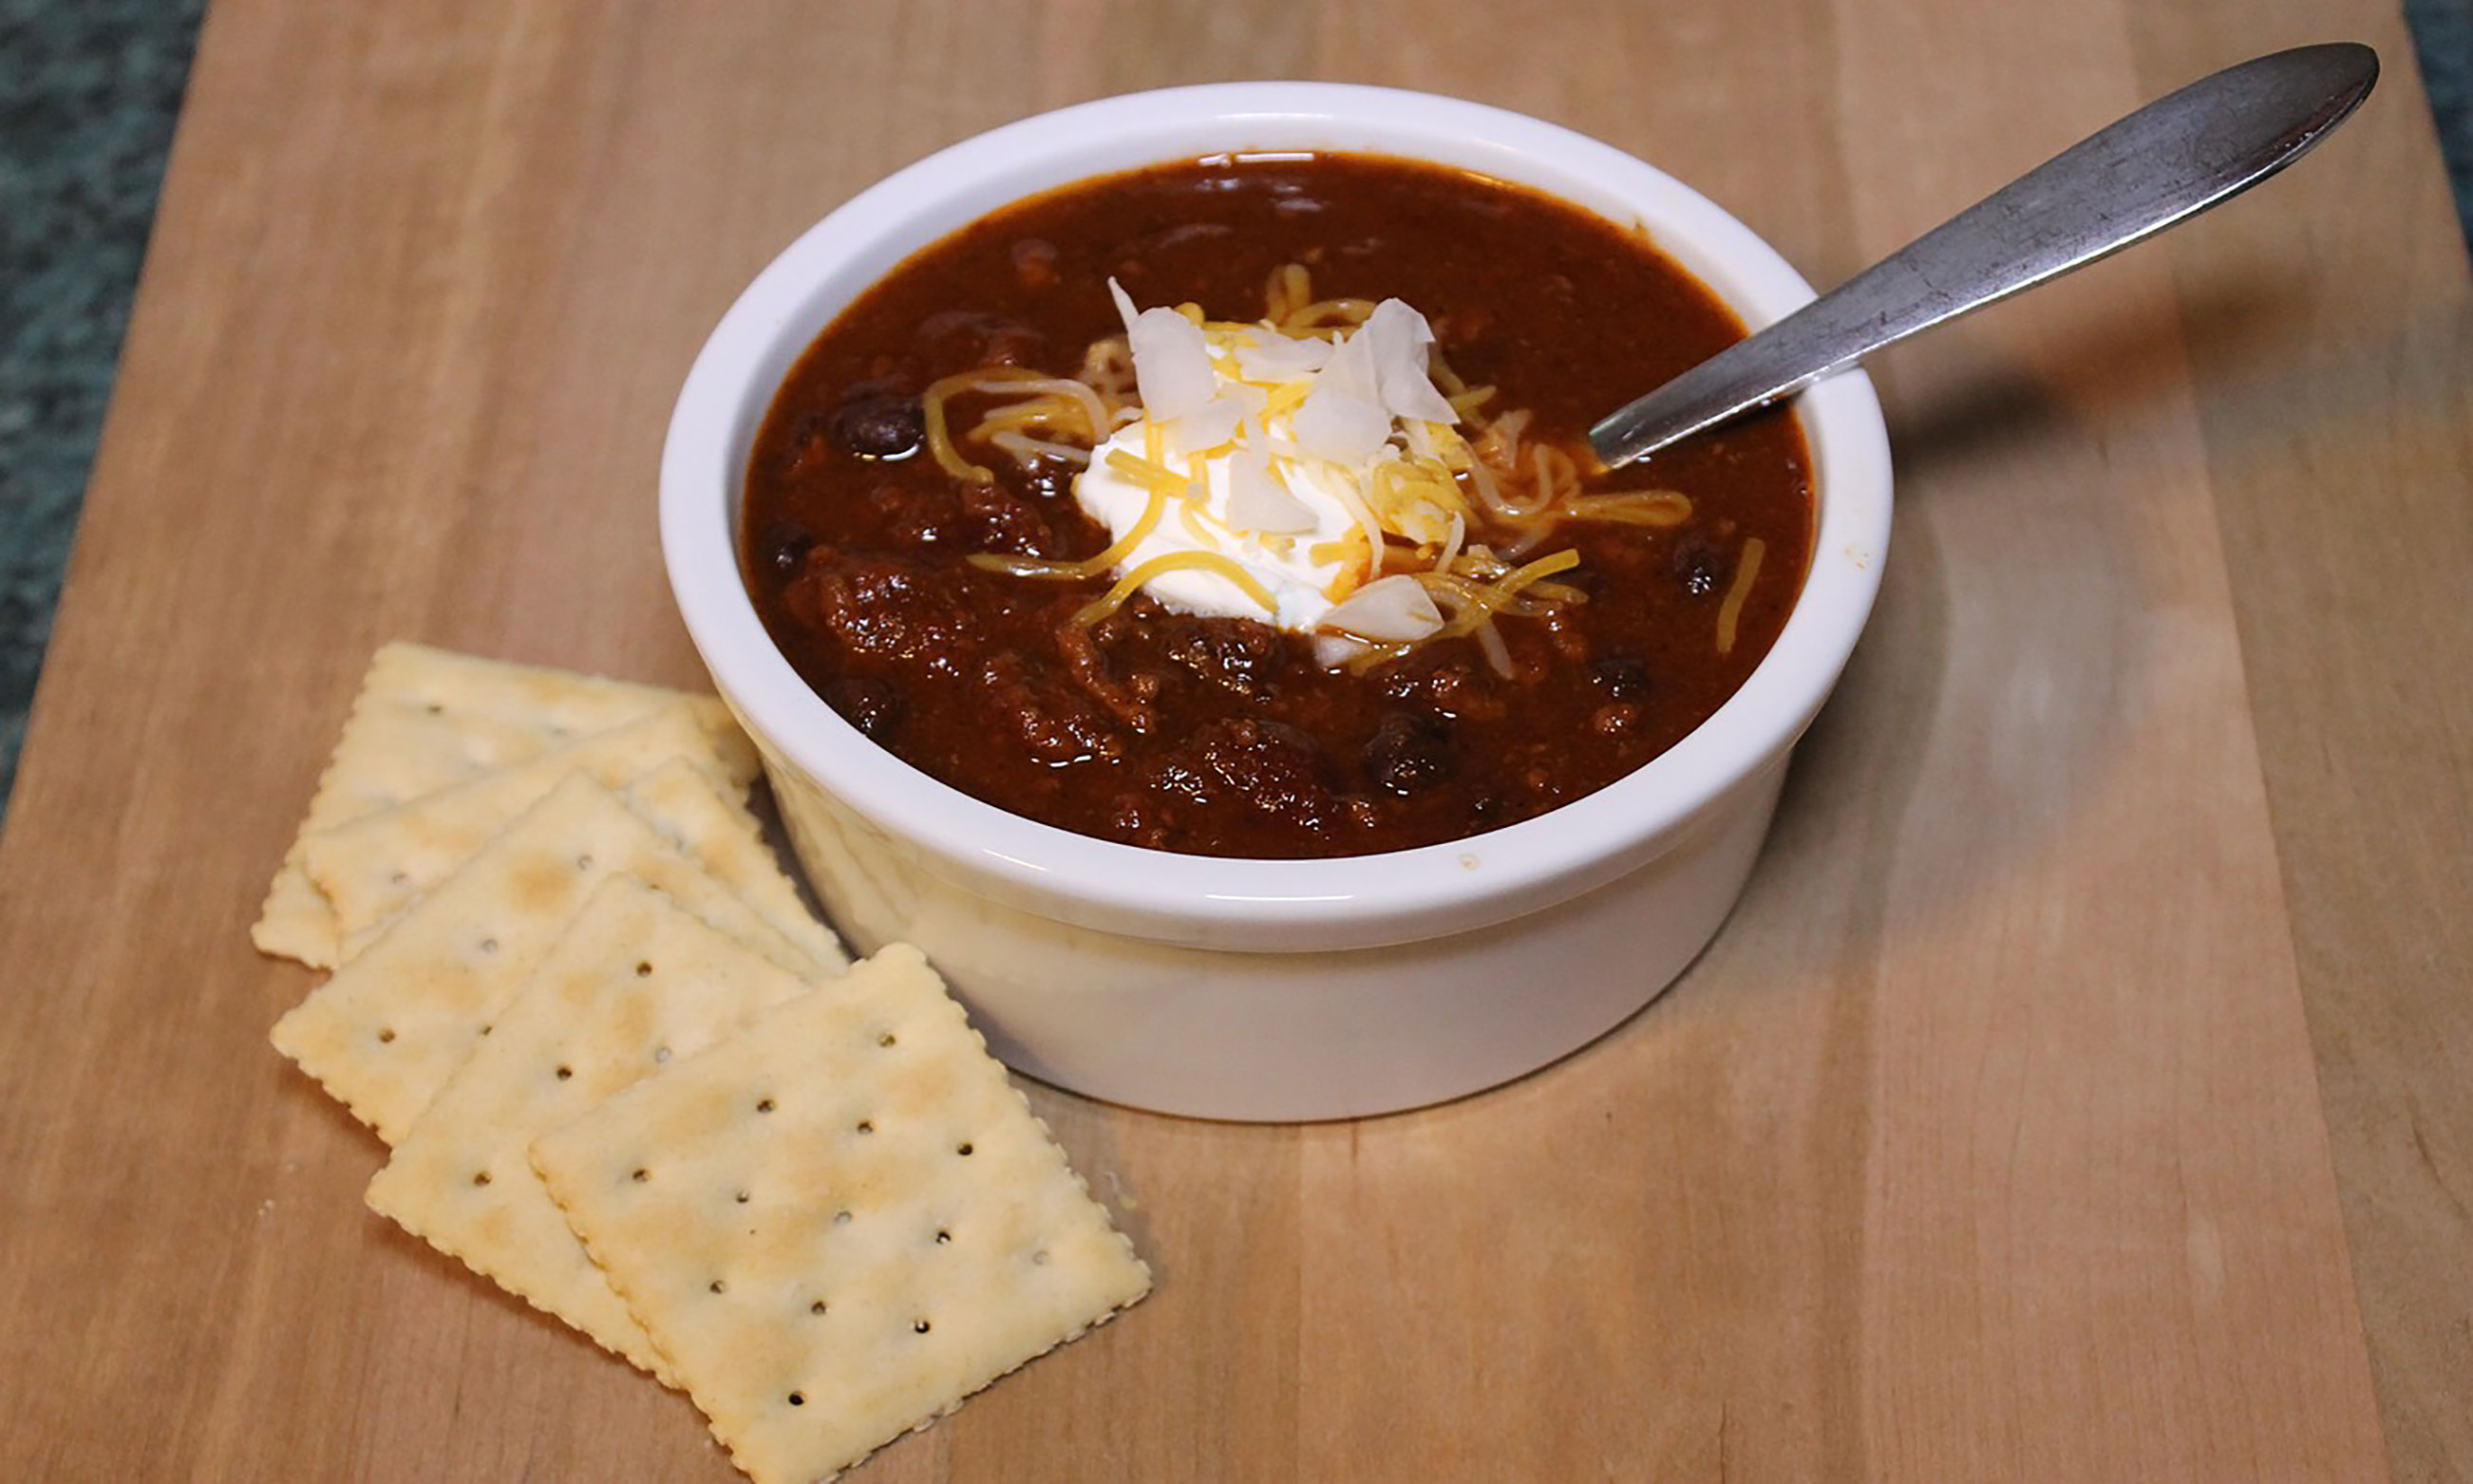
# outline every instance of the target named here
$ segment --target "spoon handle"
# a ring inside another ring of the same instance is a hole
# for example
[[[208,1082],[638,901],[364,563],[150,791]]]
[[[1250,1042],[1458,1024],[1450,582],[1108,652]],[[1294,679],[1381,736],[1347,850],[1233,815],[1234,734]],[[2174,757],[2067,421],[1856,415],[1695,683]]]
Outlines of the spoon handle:
[[[1837,288],[1614,413],[1591,429],[1591,443],[1606,467],[1618,467],[1693,433],[1781,397],[1895,341],[2074,270],[2197,214],[2274,174],[2316,145],[2365,99],[2379,75],[2377,54],[2365,45],[2341,41],[2282,51],[2217,72],[2138,110],[2052,159]]]

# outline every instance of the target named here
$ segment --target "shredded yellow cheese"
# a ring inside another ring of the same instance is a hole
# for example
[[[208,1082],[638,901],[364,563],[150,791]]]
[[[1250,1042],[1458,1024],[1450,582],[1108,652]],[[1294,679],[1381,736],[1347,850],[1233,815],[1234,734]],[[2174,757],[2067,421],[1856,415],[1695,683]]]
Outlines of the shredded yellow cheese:
[[[1300,406],[1312,388],[1312,382],[1304,378],[1289,380],[1268,384],[1267,398],[1262,416],[1265,420],[1286,417]]]
[[[1121,449],[1111,450],[1106,461],[1109,467],[1155,494],[1181,496],[1189,489],[1188,480],[1156,461],[1135,456]]]
[[[1088,627],[1111,615],[1141,586],[1163,572],[1187,568],[1203,568],[1227,579],[1269,615],[1277,614],[1277,602],[1253,575],[1225,556],[1210,551],[1188,550],[1168,553],[1142,562],[1123,575],[1105,595],[1074,613],[1072,622]]]
[[[1736,639],[1740,614],[1765,556],[1765,543],[1760,538],[1748,538],[1744,543],[1734,579],[1717,615],[1716,640],[1717,652],[1722,656],[1730,653]]]
[[[1078,578],[1105,573],[1129,556],[1161,521],[1168,499],[1160,490],[1152,489],[1145,510],[1124,536],[1094,556],[1078,562],[1059,562],[1000,553],[972,553],[967,560],[973,565],[1021,576]]]
[[[1287,263],[1273,271],[1266,288],[1266,319],[1274,325],[1282,323],[1311,299],[1309,272],[1302,264]]]
[[[1447,574],[1419,574],[1419,580],[1429,592],[1457,609],[1433,637],[1441,637],[1476,632],[1501,612],[1521,613],[1525,610],[1516,605],[1523,592],[1543,579],[1576,566],[1580,561],[1576,549],[1568,549],[1510,570],[1480,586]]]
[[[1565,502],[1565,513],[1573,518],[1615,522],[1663,528],[1677,526],[1690,519],[1693,507],[1688,496],[1674,491],[1638,491],[1575,496]]]
[[[929,449],[940,466],[953,478],[971,483],[993,483],[994,471],[964,460],[954,446],[948,431],[945,408],[946,398],[973,378],[967,374],[944,378],[930,385],[922,395],[923,427]]]

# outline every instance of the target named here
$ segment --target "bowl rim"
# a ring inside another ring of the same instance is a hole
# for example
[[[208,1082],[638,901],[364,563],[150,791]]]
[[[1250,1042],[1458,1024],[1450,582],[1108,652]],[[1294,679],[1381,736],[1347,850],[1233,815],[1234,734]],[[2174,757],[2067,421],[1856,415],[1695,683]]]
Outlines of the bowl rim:
[[[719,689],[778,761],[802,773],[874,828],[909,843],[937,875],[995,899],[1085,927],[1173,942],[1300,950],[1371,946],[1491,924],[1588,889],[1652,859],[1713,806],[1781,761],[1834,686],[1871,610],[1889,537],[1890,471],[1886,432],[1868,378],[1847,371],[1806,389],[1796,406],[1813,460],[1817,509],[1812,561],[1788,624],[1742,687],[1677,745],[1604,788],[1542,815],[1462,840],[1376,854],[1300,860],[1186,855],[1096,839],[1017,816],[924,775],[860,734],[805,683],[772,642],[744,586],[735,539],[747,447],[788,366],[841,307],[902,258],[1002,203],[1079,180],[1174,159],[1296,149],[1352,151],[1438,161],[1543,190],[1642,231],[1757,329],[1813,298],[1810,285],[1765,241],[1695,190],[1613,146],[1544,120],[1452,97],[1347,84],[1271,82],[1201,84],[1110,97],[1025,118],[947,147],[865,188],[800,235],[740,293],[697,355],[672,412],[660,467],[660,528],[667,573],[684,623]]]

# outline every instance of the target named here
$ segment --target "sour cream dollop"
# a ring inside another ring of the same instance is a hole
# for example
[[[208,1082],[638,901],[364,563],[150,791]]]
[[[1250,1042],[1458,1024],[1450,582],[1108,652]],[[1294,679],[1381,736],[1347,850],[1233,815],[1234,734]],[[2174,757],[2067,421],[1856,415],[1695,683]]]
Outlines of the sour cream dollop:
[[[1382,575],[1382,560],[1411,550],[1449,554],[1465,536],[1465,517],[1451,479],[1453,460],[1467,457],[1457,411],[1430,379],[1428,352],[1435,338],[1425,317],[1398,299],[1382,300],[1360,325],[1324,337],[1288,335],[1267,323],[1203,323],[1197,314],[1160,306],[1139,311],[1123,289],[1110,281],[1131,346],[1142,414],[1101,443],[1073,488],[1077,501],[1120,542],[1146,521],[1149,529],[1115,567],[1167,609],[1192,613],[1248,618],[1344,641],[1413,642],[1442,627],[1442,616],[1413,575]]]

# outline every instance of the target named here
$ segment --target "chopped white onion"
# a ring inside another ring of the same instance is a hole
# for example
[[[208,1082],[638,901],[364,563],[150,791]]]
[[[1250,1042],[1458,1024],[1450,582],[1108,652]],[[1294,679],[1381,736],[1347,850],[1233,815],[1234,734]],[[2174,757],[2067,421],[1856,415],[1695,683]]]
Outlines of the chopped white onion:
[[[1110,293],[1127,331],[1129,339],[1135,323],[1140,313],[1129,294],[1113,275],[1107,281]]]
[[[1458,413],[1434,386],[1429,373],[1428,350],[1435,339],[1424,316],[1398,299],[1385,299],[1377,307],[1356,338],[1367,341],[1383,408],[1394,416],[1412,420],[1451,423],[1458,421]]]
[[[1165,425],[1164,436],[1169,446],[1181,454],[1208,451],[1231,443],[1247,416],[1246,403],[1236,397],[1223,395],[1215,396]]]
[[[1298,534],[1314,530],[1319,522],[1313,513],[1284,487],[1272,470],[1267,450],[1250,445],[1235,449],[1229,458],[1229,491],[1226,509],[1230,523],[1239,529],[1270,534]]]
[[[1315,661],[1327,669],[1336,669],[1370,647],[1362,641],[1343,634],[1316,632],[1311,637],[1311,647]]]
[[[1316,390],[1330,388],[1345,392],[1370,403],[1379,404],[1381,399],[1380,381],[1373,356],[1373,342],[1360,330],[1339,341],[1314,378]]]
[[[1330,341],[1308,338],[1294,338],[1265,329],[1257,328],[1249,331],[1250,341],[1239,345],[1235,354],[1240,375],[1249,380],[1270,381],[1295,379],[1319,370],[1331,357],[1333,348]]]
[[[1173,309],[1157,307],[1140,312],[1129,331],[1139,390],[1147,417],[1164,422],[1195,411],[1213,397],[1217,383],[1201,328]]]
[[[1405,574],[1382,578],[1359,587],[1324,615],[1321,626],[1380,642],[1412,642],[1426,637],[1443,627],[1444,619],[1422,585]]]
[[[1392,418],[1377,402],[1329,379],[1328,368],[1303,401],[1293,419],[1293,434],[1298,447],[1309,455],[1351,467],[1376,457],[1387,443],[1392,427]]]

